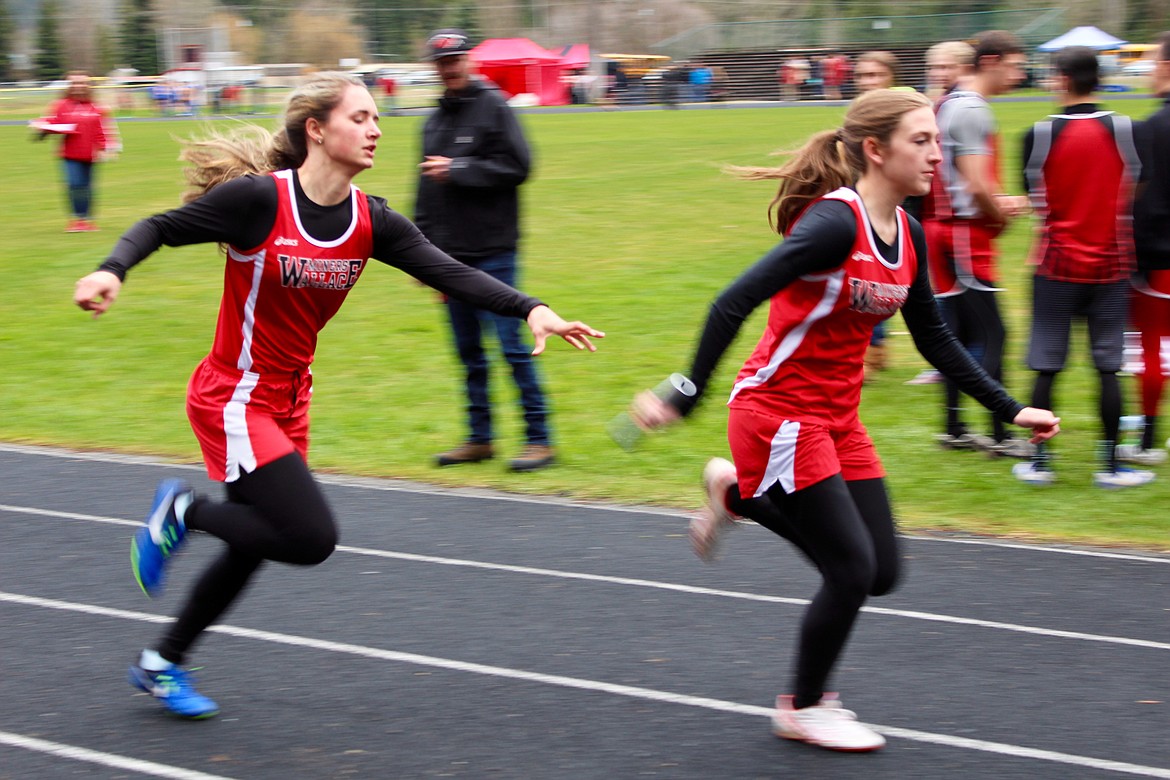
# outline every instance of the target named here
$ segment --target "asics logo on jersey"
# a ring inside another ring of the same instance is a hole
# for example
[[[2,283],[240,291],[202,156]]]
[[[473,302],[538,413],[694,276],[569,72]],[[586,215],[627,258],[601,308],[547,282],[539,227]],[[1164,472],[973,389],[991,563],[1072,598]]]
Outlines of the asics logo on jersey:
[[[872,255],[859,251],[854,251],[849,259],[861,262],[874,262],[874,258]]]
[[[908,297],[909,286],[905,285],[877,282],[860,279],[850,279],[850,308],[855,311],[872,314],[886,316],[891,315],[900,309]]]
[[[282,286],[294,288],[312,288],[336,290],[348,290],[355,284],[361,272],[364,261],[359,259],[329,259],[301,258],[278,254]]]
[[[293,239],[282,237],[277,237],[274,242],[274,246],[299,246],[299,242],[297,239]]]

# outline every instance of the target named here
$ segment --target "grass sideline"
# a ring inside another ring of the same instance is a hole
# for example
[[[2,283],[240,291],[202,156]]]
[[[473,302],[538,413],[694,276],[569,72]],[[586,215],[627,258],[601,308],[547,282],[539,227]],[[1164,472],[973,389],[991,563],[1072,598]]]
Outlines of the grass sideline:
[[[608,331],[597,354],[584,355],[558,343],[539,359],[552,399],[560,466],[544,472],[513,476],[501,461],[443,470],[432,467],[432,455],[463,437],[461,384],[442,310],[432,293],[395,270],[373,262],[338,316],[322,334],[316,359],[312,462],[320,470],[592,499],[693,508],[699,503],[698,476],[707,457],[726,453],[724,393],[762,328],[764,311],[758,311],[724,361],[709,398],[689,421],[648,439],[631,455],[609,441],[604,424],[638,391],[685,365],[712,296],[774,243],[764,216],[774,185],[738,182],[720,172],[724,164],[769,164],[769,155],[840,119],[841,107],[528,114],[523,119],[536,155],[536,175],[526,187],[522,288],[550,302],[561,313]],[[164,250],[132,272],[113,311],[94,322],[69,304],[74,281],[97,264],[120,233],[138,218],[177,205],[182,184],[175,137],[197,132],[205,123],[123,123],[124,155],[98,171],[100,233],[65,235],[64,194],[51,143],[32,144],[25,128],[0,127],[0,150],[12,169],[0,198],[9,286],[0,341],[1,441],[163,455],[197,463],[198,451],[184,415],[184,389],[191,370],[208,349],[217,311],[223,262],[209,246]],[[1109,493],[1090,487],[1096,432],[1096,389],[1080,342],[1055,391],[1065,430],[1058,443],[1058,484],[1042,490],[1015,482],[1008,461],[942,451],[932,442],[942,417],[940,388],[902,385],[923,366],[897,318],[893,319],[893,367],[865,390],[862,414],[889,471],[890,489],[903,530],[976,533],[1076,543],[1170,550],[1170,526],[1161,511],[1170,496],[1170,468],[1150,487]],[[1027,224],[1016,224],[1002,241],[1003,304],[1009,328],[1008,385],[1026,401],[1032,377],[1020,361],[1028,324]],[[419,118],[386,117],[376,168],[357,179],[360,186],[409,214]],[[1044,103],[1000,103],[995,106],[1007,144],[1007,188],[1018,192],[1018,140],[1025,126],[1050,110]],[[521,446],[522,431],[510,381],[495,369],[499,445],[504,457]],[[1154,102],[1127,100],[1116,106],[1137,118],[1152,112]],[[1134,384],[1122,381],[1132,409]]]

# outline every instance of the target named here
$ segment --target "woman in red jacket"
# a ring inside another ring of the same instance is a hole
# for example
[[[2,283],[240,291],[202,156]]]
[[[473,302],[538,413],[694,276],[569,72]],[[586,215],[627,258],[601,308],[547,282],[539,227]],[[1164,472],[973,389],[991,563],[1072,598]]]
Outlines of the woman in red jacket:
[[[70,207],[73,217],[67,228],[67,232],[90,232],[98,229],[91,220],[92,206],[93,171],[95,163],[117,153],[121,147],[116,125],[106,109],[93,102],[89,75],[83,72],[73,72],[68,75],[69,83],[65,97],[51,104],[46,116],[32,122],[31,126],[41,132],[41,139],[52,133],[63,135],[60,153],[63,160]]]

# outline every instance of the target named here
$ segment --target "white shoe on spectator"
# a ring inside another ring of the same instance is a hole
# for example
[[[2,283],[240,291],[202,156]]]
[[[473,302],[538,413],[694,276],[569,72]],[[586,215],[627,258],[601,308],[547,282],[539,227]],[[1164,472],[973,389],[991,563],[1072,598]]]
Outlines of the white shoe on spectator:
[[[1167,451],[1158,449],[1143,449],[1140,444],[1121,444],[1116,447],[1117,456],[1119,460],[1140,465],[1149,466],[1163,464],[1167,459]]]
[[[1026,483],[1036,485],[1049,485],[1055,482],[1055,473],[1050,469],[1042,467],[1038,464],[1032,461],[1027,461],[1014,464],[1012,468],[1012,474],[1019,480]]]
[[[1155,477],[1154,472],[1119,467],[1116,471],[1095,472],[1093,476],[1093,482],[1095,486],[1110,489],[1141,486],[1154,481]]]

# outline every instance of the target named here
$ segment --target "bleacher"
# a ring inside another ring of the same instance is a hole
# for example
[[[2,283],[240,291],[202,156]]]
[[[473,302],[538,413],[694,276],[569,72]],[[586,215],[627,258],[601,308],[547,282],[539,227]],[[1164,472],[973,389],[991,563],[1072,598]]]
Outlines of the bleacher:
[[[925,84],[924,52],[937,41],[969,39],[982,30],[999,29],[1014,31],[1026,44],[1037,45],[1066,29],[1064,8],[1031,9],[873,17],[802,19],[720,23],[698,26],[654,45],[654,50],[670,56],[677,62],[684,61],[721,68],[728,76],[724,86],[725,100],[780,100],[779,71],[787,58],[811,59],[836,51],[847,54],[852,62],[864,51],[883,50],[894,53],[899,61],[898,84],[919,88]],[[805,93],[820,93],[815,85]]]
[[[829,50],[822,48],[755,51],[727,51],[703,52],[691,58],[692,63],[721,68],[727,75],[723,96],[724,100],[781,100],[779,74],[784,62],[791,58],[800,58],[811,61],[815,57],[828,55]],[[899,60],[898,84],[919,88],[925,84],[925,52],[928,46],[918,45],[888,48]],[[847,55],[851,63],[869,48],[842,48],[835,51]],[[806,98],[819,98],[819,91],[813,83],[805,93]]]

